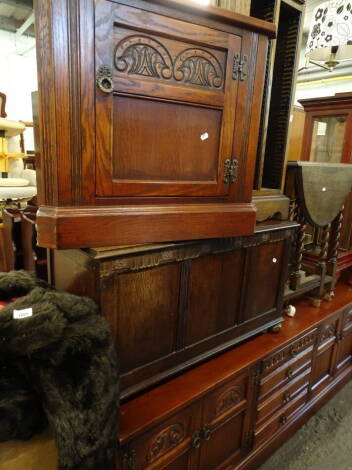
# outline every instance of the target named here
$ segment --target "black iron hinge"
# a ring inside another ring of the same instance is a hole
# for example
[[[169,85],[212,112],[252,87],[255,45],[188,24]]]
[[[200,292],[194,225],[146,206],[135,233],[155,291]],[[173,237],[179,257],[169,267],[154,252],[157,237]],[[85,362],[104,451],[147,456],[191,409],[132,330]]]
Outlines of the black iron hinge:
[[[234,158],[229,158],[225,160],[224,169],[224,183],[227,184],[233,184],[237,180],[238,172],[238,160]]]
[[[233,79],[236,81],[244,81],[247,76],[248,72],[247,70],[248,66],[248,56],[244,54],[237,53],[234,57],[233,68]]]

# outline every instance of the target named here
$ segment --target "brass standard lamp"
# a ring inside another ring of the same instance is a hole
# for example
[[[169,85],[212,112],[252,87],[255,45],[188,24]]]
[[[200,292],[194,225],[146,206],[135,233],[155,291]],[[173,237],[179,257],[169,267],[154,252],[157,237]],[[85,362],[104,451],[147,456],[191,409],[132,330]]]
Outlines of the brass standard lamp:
[[[306,61],[305,65],[301,70],[308,68],[309,63],[319,66],[329,71],[333,71],[340,62],[352,59],[352,0],[330,0],[320,4],[314,11],[312,18],[306,49]]]

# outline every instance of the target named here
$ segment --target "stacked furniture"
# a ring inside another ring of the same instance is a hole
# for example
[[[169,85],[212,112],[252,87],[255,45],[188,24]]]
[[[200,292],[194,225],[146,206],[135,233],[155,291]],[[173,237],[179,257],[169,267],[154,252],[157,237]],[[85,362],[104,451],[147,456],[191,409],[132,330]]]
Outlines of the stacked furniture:
[[[200,7],[186,0],[151,1],[103,0],[83,0],[78,3],[69,0],[39,1],[36,8],[38,52],[39,108],[42,146],[38,168],[39,191],[38,240],[41,245],[52,248],[72,248],[247,235],[253,233],[255,225],[255,208],[252,202],[252,191],[268,43],[276,29],[273,24],[213,7]]]
[[[275,36],[274,24],[212,7],[201,7],[184,0],[36,0],[39,77],[39,121],[41,148],[37,166],[39,183],[38,244],[51,249],[50,275],[57,288],[94,298],[110,324],[119,356],[121,401],[118,468],[126,470],[156,469],[180,470],[240,468],[255,460],[282,429],[288,429],[298,414],[311,410],[314,385],[320,383],[320,372],[313,363],[321,337],[322,354],[333,346],[325,341],[324,318],[309,317],[281,334],[284,287],[287,280],[292,239],[298,226],[297,222],[283,221],[255,225],[256,215],[252,197],[269,40]],[[348,379],[350,372],[350,313],[344,304],[335,303],[335,334],[349,333],[343,347],[344,365],[338,383]],[[327,322],[333,313],[331,309],[326,315]],[[269,330],[279,335],[261,334]]]

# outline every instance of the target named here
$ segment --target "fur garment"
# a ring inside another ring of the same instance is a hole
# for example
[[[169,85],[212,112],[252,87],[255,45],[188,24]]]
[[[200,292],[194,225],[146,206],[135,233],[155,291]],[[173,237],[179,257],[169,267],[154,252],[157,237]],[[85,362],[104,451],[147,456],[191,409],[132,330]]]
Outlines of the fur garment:
[[[118,380],[116,355],[112,344],[109,327],[104,319],[100,316],[96,306],[92,300],[32,285],[33,278],[28,284],[32,288],[27,295],[4,307],[0,312],[0,358],[7,371],[12,370],[15,383],[11,385],[11,389],[17,389],[17,394],[12,396],[19,400],[22,394],[34,391],[33,408],[36,404],[37,422],[32,418],[33,432],[43,423],[42,409],[55,436],[59,454],[59,470],[113,470],[115,466],[117,434]],[[32,316],[18,320],[13,319],[13,309],[21,310],[32,307],[33,312]],[[6,295],[6,276],[0,275],[0,295]],[[15,295],[14,273],[9,273],[11,297]],[[31,426],[28,422],[26,435],[16,435],[20,438],[26,437]],[[17,404],[8,402],[9,410],[15,408]],[[26,288],[19,283],[18,288],[22,293]],[[22,415],[25,416],[25,410],[20,407]],[[16,433],[16,429],[12,429],[12,434]],[[19,278],[23,280],[23,272]],[[32,421],[27,414],[27,420]]]

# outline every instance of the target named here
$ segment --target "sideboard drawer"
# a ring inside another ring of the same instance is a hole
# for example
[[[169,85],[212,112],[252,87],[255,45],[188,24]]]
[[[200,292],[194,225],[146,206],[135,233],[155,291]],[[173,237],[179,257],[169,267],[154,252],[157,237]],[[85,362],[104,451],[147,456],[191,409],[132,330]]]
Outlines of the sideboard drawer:
[[[312,358],[312,346],[306,350],[298,357],[283,364],[269,375],[261,379],[259,391],[259,399],[264,400],[278,389],[285,386],[296,379],[301,374],[308,369],[311,370]]]
[[[257,446],[264,442],[268,440],[282,427],[289,423],[293,418],[298,410],[307,402],[308,396],[308,386],[291,402],[283,408],[273,415],[271,419],[267,421],[261,426],[257,426],[255,433],[255,445]]]
[[[257,413],[257,424],[261,423],[269,418],[273,414],[279,410],[295,400],[295,399],[302,391],[307,389],[309,385],[309,381],[311,370],[310,366],[299,376],[291,383],[290,382],[287,386],[280,389],[275,393],[270,395],[267,399],[262,401],[258,404]]]
[[[317,336],[317,328],[309,332],[293,343],[279,351],[270,356],[263,361],[262,372],[262,376],[265,377],[285,363],[288,363],[293,360],[295,361],[305,351],[312,352],[314,344],[316,340]]]

